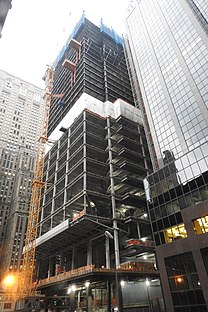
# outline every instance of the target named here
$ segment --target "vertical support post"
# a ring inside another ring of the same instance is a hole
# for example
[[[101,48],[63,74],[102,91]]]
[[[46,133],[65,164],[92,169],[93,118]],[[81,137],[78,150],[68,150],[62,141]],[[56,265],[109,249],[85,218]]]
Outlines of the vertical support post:
[[[73,81],[75,84],[76,78],[76,66],[74,69],[73,77]]]
[[[87,265],[91,265],[92,263],[92,241],[89,241],[87,247]]]
[[[105,52],[105,45],[103,45],[103,65],[104,79],[104,83],[105,97],[105,101],[108,101],[108,88],[107,73],[106,63]]]
[[[69,131],[68,129],[67,144],[67,154],[66,158],[67,156],[66,167],[65,171],[64,184],[64,201],[63,205],[64,203],[63,210],[63,221],[65,221],[66,213],[66,207],[65,205],[67,201],[67,188],[66,190],[67,186],[68,176],[67,177],[68,169],[69,164],[68,166],[69,150]]]
[[[151,286],[147,285],[146,288],[147,286],[147,294],[148,300],[149,312],[153,312],[151,299],[150,294],[150,288],[149,287]]]
[[[138,234],[138,238],[141,239],[141,235],[140,224],[137,223],[137,228]]]
[[[56,158],[55,170],[54,181],[53,190],[52,199],[51,214],[52,215],[51,220],[51,224],[50,226],[52,230],[53,227],[53,213],[55,209],[55,201],[56,187],[57,177],[58,165],[59,153],[60,145],[60,141],[58,141],[58,146]]]
[[[86,290],[86,312],[92,312],[92,302],[93,304],[92,291],[91,286],[89,285]]]
[[[141,134],[140,125],[138,125],[138,129],[140,144],[141,144],[142,154],[144,158],[144,163],[145,169],[147,169],[146,175],[148,175],[148,167],[147,158],[143,142],[143,139]]]
[[[48,277],[51,277],[53,275],[53,271],[54,261],[52,260],[54,260],[51,256],[49,259],[48,275]]]
[[[64,255],[61,251],[60,256],[60,266],[63,272],[64,270],[65,272],[64,267]]]
[[[75,304],[76,292],[74,291],[73,290],[70,294],[70,307],[69,311],[72,312],[76,311],[75,310]]]
[[[106,260],[106,268],[109,269],[110,269],[110,249],[109,238],[107,235],[105,241],[105,246]]]
[[[44,208],[46,197],[47,190],[49,186],[48,187],[47,182],[44,189],[43,187],[44,192],[43,190],[43,200],[41,210],[41,219],[39,220],[43,221],[44,217]],[[49,173],[49,167],[50,161],[51,151],[49,151],[49,156],[47,165],[46,176],[45,181],[48,181]],[[42,231],[42,221],[40,224],[40,230],[39,235],[41,235]]]
[[[70,128],[68,129],[67,146],[67,153],[66,170],[65,180],[64,197],[64,205],[69,199],[67,193],[68,177],[69,165],[70,151],[69,153],[70,143]],[[66,206],[64,206],[63,213],[63,221],[67,220],[66,219]],[[67,209],[69,209],[68,207]]]
[[[43,259],[45,260],[41,262],[40,271],[40,273],[38,279],[47,278],[49,277],[49,259]]]
[[[114,239],[115,255],[115,259],[116,269],[119,268],[120,264],[119,250],[119,246],[118,231],[116,216],[116,207],[115,192],[114,187],[113,168],[113,164],[112,147],[111,140],[110,123],[110,119],[108,116],[107,121],[107,129],[108,145],[109,157],[110,175],[111,194],[111,201],[112,209],[113,221]]]
[[[70,71],[71,79],[71,89],[73,87],[74,73],[71,69]]]
[[[86,139],[86,111],[84,111],[83,116],[83,148],[83,169],[84,173],[83,177],[83,181],[84,203],[84,213],[86,213],[87,207],[87,167],[86,158],[87,154],[86,145],[87,144]]]
[[[113,166],[113,162],[112,147],[111,140],[110,121],[110,117],[108,117],[107,120],[107,129],[108,145],[109,157],[110,175],[111,195],[112,212],[113,218],[114,241],[115,255],[116,272],[115,274],[116,282],[117,296],[118,306],[119,312],[123,312],[123,308],[122,291],[120,285],[120,279],[119,279],[117,271],[120,266],[119,245],[119,231],[117,222],[116,217],[116,206],[115,191],[114,187]]]
[[[77,48],[76,51],[76,60],[75,64],[77,64],[79,57],[79,48]]]
[[[111,282],[109,281],[107,281],[107,294],[108,298],[107,296],[108,299],[107,312],[111,312]]]
[[[74,270],[76,265],[75,266],[75,261],[77,252],[77,248],[74,246],[72,250],[72,257],[71,270]]]
[[[38,280],[40,272],[40,265],[41,259],[36,259],[36,269],[35,276],[36,280]]]
[[[80,308],[81,295],[81,291],[79,289],[78,294],[77,307]]]

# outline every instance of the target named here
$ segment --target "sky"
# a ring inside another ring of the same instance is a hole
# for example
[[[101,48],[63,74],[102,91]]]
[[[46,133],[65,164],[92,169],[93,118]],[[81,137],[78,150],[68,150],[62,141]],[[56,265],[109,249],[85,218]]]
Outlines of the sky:
[[[0,38],[0,68],[22,79],[34,84],[39,87],[44,88],[44,83],[42,79],[48,65],[52,64],[61,48],[65,43],[77,21],[79,20],[84,10],[87,18],[99,26],[101,17],[105,25],[114,29],[119,34],[125,34],[125,23],[126,9],[130,0],[76,0],[72,1],[68,0],[12,0],[12,7],[7,16],[2,32],[2,38]]]

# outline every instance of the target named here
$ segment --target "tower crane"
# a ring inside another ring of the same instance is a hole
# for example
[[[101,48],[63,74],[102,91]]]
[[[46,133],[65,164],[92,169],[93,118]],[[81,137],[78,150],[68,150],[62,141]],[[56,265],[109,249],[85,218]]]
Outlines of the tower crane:
[[[35,291],[33,284],[33,277],[35,262],[35,249],[38,226],[38,222],[40,207],[41,196],[42,188],[44,184],[43,177],[44,163],[44,159],[46,148],[46,144],[48,140],[47,136],[48,132],[48,126],[49,114],[52,96],[52,88],[54,75],[54,71],[53,67],[49,67],[47,70],[43,79],[45,80],[45,94],[44,98],[45,102],[45,111],[43,123],[43,128],[41,136],[38,142],[38,146],[35,164],[34,176],[32,184],[32,192],[30,204],[30,208],[28,220],[28,225],[26,235],[25,247],[23,261],[22,271],[20,277],[20,295],[21,297],[33,295]]]
[[[48,135],[48,125],[49,115],[51,103],[52,98],[61,99],[64,95],[64,93],[56,94],[52,94],[53,81],[54,77],[54,70],[53,66],[48,68],[44,76],[45,84],[45,112],[44,117],[42,134],[38,142],[38,146],[36,160],[35,165],[34,176],[32,186],[32,192],[30,204],[30,208],[28,222],[26,237],[24,254],[22,270],[20,277],[20,297],[23,298],[27,296],[32,296],[35,292],[35,288],[33,284],[33,276],[35,265],[35,258],[36,242],[38,226],[39,213],[40,211],[41,193],[43,186],[45,183],[43,180],[44,160],[46,149],[46,143],[55,143],[53,142],[49,142],[47,135]],[[81,45],[79,42],[72,38],[71,38],[68,46],[76,51],[76,62],[74,63],[66,59],[65,60],[62,65],[66,69],[71,71],[71,83],[75,82],[76,74],[76,67],[79,57],[79,49]],[[64,105],[62,104],[65,103],[60,101],[60,105]]]

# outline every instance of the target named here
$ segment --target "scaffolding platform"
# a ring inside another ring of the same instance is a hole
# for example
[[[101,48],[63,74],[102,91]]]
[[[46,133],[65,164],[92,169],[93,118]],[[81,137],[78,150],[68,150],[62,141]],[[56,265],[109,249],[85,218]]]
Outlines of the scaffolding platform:
[[[72,38],[71,38],[68,44],[69,48],[71,48],[75,50],[78,50],[81,45],[81,43],[76,40]]]
[[[71,249],[73,245],[77,245],[77,241],[80,244],[85,245],[89,240],[94,238],[104,233],[106,229],[112,229],[112,220],[107,218],[90,215],[81,215],[81,216],[71,221],[70,219],[66,220],[59,225],[44,234],[36,240],[36,249],[37,255],[42,253],[46,256],[52,253],[56,253],[69,247],[69,241]]]
[[[145,277],[158,278],[159,276],[159,272],[153,268],[153,265],[143,263],[140,267],[135,265],[125,265],[116,270],[116,269],[97,268],[93,265],[89,265],[82,267],[53,276],[38,281],[37,288],[39,290],[56,285],[61,284],[63,285],[64,281],[68,286],[68,282],[71,281],[76,282],[76,284],[82,283],[86,280],[97,281],[101,280],[103,281],[108,280],[115,281],[115,274],[117,274],[125,280],[127,277],[131,279],[136,279]]]
[[[76,64],[66,59],[65,59],[63,63],[62,62],[62,67],[63,67],[69,70],[70,71],[74,72],[76,68]]]

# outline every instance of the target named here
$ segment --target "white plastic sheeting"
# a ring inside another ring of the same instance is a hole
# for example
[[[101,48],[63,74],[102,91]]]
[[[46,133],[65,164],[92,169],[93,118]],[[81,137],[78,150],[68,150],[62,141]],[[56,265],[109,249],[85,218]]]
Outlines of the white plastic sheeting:
[[[112,116],[110,117],[117,118],[122,116],[128,119],[138,123],[138,124],[143,125],[141,111],[137,108],[134,107],[121,99],[116,100],[113,104],[111,101],[103,102],[85,93],[84,92],[81,96],[54,130],[49,137],[49,140],[57,141],[64,134],[60,130],[62,127],[68,129],[77,117],[86,109],[87,109],[103,117]],[[50,151],[51,146],[47,146],[46,152]]]

